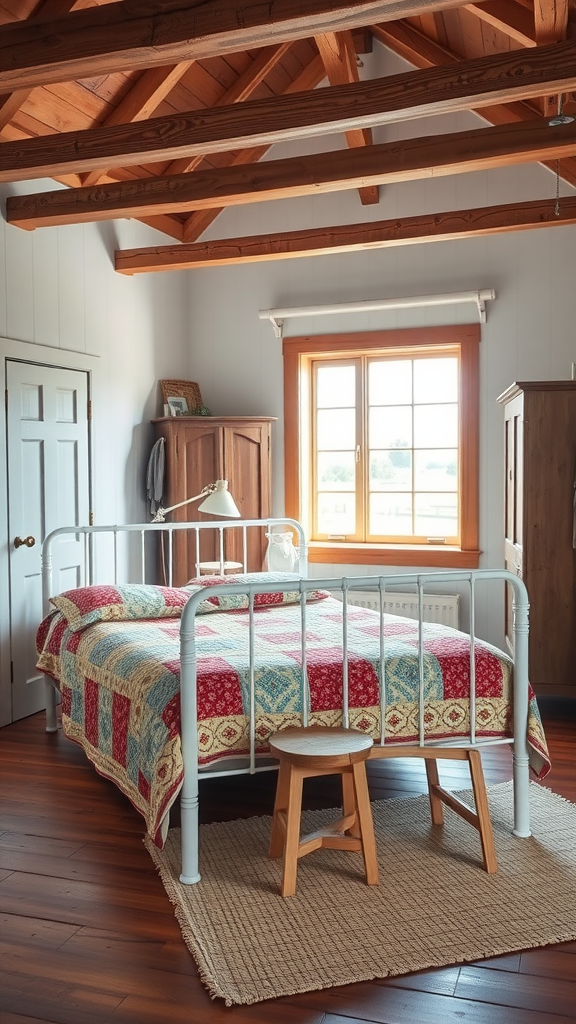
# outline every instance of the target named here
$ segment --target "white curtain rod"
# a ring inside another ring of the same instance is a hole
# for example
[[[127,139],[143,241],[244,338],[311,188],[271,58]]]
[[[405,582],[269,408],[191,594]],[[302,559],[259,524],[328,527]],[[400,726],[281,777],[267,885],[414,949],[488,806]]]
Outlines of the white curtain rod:
[[[480,290],[389,299],[372,300],[321,306],[308,306],[259,310],[259,319],[270,319],[276,338],[282,337],[282,328],[284,319],[295,317],[340,314],[338,313],[366,312],[387,309],[400,309],[468,303],[476,303],[478,310],[479,322],[486,323],[486,311],[485,302],[496,298],[495,289],[482,289]]]

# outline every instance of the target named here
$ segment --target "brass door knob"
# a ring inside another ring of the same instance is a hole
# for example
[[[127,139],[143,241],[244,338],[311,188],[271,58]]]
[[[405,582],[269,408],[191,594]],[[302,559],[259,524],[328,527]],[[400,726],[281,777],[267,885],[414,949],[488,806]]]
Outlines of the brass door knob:
[[[26,546],[30,548],[34,546],[36,542],[34,537],[29,535],[25,538],[16,537],[14,541],[14,547],[18,548],[22,546]]]

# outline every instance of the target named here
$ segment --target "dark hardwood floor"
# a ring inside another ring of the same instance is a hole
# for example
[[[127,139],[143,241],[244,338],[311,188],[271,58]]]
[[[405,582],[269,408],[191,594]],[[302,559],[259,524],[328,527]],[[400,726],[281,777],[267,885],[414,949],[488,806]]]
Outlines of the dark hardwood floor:
[[[0,948],[3,960],[0,981],[0,1024],[221,1024],[360,1024],[365,1021],[393,1024],[560,1024],[576,1020],[576,942],[511,954],[482,962],[284,998],[248,1007],[227,1008],[210,999],[198,978],[195,964],[183,943],[168,899],[143,844],[141,818],[112,784],[98,776],[79,749],[61,735],[46,735],[41,714],[0,730]],[[204,783],[201,798],[203,821],[271,812],[275,776],[268,774],[251,779],[233,778]],[[576,803],[576,713],[570,704],[550,701],[542,706],[554,768],[544,784]],[[426,791],[422,765],[404,759],[370,764],[371,795],[382,798]],[[507,747],[484,754],[487,783],[509,779],[512,764]],[[310,807],[334,803],[333,779],[316,780],[307,797]],[[464,766],[451,761],[442,777],[455,786],[468,784]]]

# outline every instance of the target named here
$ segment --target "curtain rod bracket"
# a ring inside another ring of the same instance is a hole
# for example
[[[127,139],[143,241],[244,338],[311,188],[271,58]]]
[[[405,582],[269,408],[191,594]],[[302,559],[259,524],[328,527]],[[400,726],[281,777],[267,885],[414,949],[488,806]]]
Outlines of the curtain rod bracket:
[[[278,339],[282,338],[283,319],[278,319],[271,315],[270,314],[269,318],[272,325],[275,337]]]

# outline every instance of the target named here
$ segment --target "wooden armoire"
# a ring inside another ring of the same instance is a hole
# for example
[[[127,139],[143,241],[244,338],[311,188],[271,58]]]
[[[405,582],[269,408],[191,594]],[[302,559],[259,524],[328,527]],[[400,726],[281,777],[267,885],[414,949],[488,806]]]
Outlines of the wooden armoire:
[[[576,380],[513,383],[497,400],[505,406],[505,567],[522,578],[527,587],[530,604],[529,676],[537,694],[576,697],[576,445]],[[512,635],[511,588],[507,586],[506,617],[506,635],[509,643]]]
[[[156,438],[165,437],[165,472],[164,505],[168,507],[200,493],[204,487],[220,479],[227,479],[230,492],[244,519],[267,518],[271,513],[271,427],[275,417],[238,417],[179,416],[154,419]],[[174,533],[174,586],[183,585],[196,574],[196,550],[192,539],[183,531]],[[248,531],[248,571],[261,571],[266,545],[265,530],[260,537],[256,531]],[[184,506],[169,514],[171,521],[222,521],[219,517],[200,513],[197,501]],[[209,530],[202,540],[199,557],[203,561],[213,561],[219,558],[216,540]],[[242,541],[227,530],[225,558],[231,561],[242,561]]]

